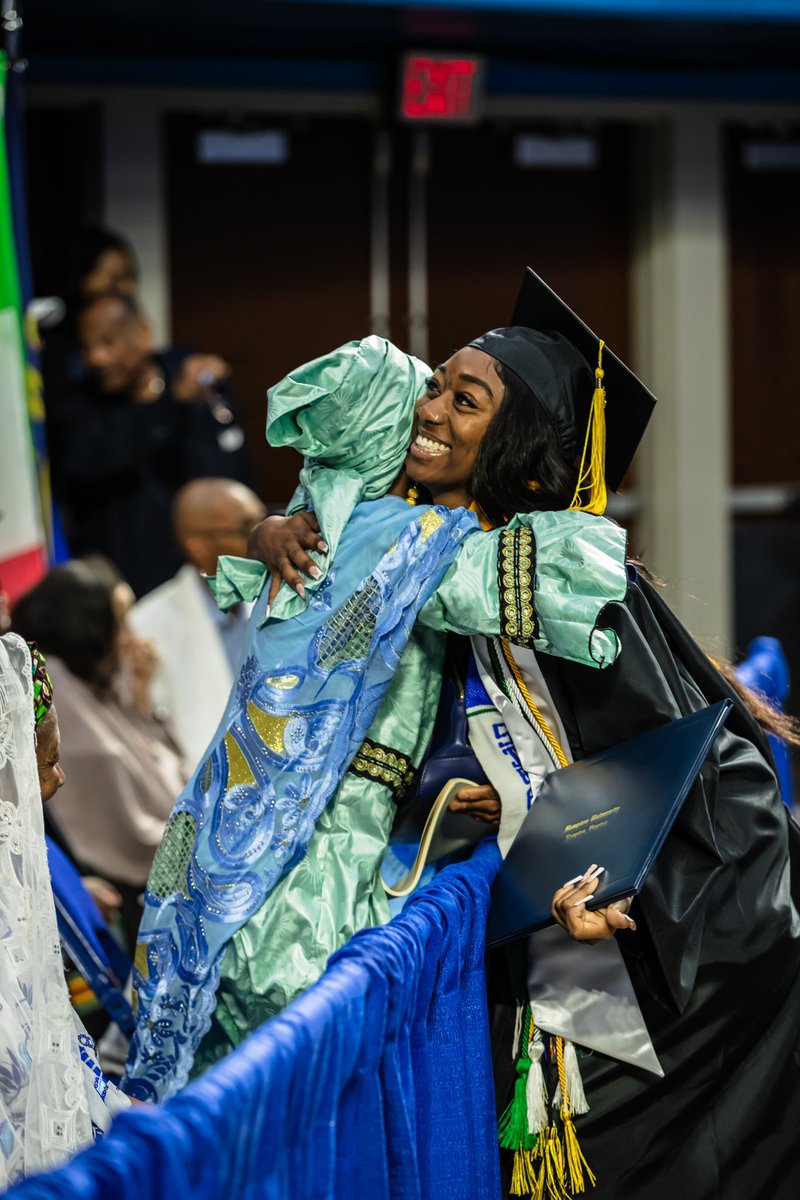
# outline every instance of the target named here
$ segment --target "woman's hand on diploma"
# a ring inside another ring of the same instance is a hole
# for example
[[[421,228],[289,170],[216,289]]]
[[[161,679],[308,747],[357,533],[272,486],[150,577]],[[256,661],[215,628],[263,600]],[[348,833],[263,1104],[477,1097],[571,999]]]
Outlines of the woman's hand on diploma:
[[[569,881],[555,893],[551,910],[554,919],[575,940],[592,943],[610,939],[619,930],[636,928],[635,922],[628,914],[631,904],[630,898],[622,899],[602,908],[587,910],[586,903],[596,891],[604,868],[593,863],[583,875]]]

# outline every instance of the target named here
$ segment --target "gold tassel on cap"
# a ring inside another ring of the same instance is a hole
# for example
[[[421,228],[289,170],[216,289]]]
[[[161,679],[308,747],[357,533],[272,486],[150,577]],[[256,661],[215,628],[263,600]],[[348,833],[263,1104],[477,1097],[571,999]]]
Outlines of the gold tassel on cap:
[[[607,492],[605,477],[606,426],[605,417],[606,392],[603,385],[604,371],[602,367],[602,354],[605,342],[599,340],[598,361],[595,371],[595,387],[586,432],[575,493],[569,506],[570,510],[578,510],[600,515],[606,510]]]

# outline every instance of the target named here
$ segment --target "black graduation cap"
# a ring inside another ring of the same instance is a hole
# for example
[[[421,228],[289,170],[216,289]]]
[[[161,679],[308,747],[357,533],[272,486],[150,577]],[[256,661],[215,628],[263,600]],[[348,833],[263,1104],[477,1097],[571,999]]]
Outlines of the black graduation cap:
[[[535,272],[528,268],[513,313],[511,328],[492,331],[472,343],[498,359],[520,376],[544,406],[557,430],[565,458],[572,458],[580,452],[586,438],[587,428],[593,414],[593,377],[598,364],[600,339]],[[605,344],[602,353],[603,376],[598,381],[605,388],[605,446],[593,450],[604,454],[606,485],[617,491],[635,453],[656,403],[655,397]],[[564,338],[579,352],[580,358],[564,346]],[[597,421],[592,440],[598,441]],[[538,331],[527,337],[527,331]]]

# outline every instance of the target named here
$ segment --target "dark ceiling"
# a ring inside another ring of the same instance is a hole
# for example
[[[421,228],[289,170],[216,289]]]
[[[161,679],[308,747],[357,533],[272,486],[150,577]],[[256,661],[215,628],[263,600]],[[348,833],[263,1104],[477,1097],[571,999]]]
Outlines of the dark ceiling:
[[[24,52],[30,63],[32,80],[87,80],[236,84],[270,83],[270,64],[297,63],[299,86],[309,86],[301,68],[320,63],[350,64],[350,87],[368,84],[403,48],[468,50],[485,54],[490,59],[490,90],[505,91],[502,63],[511,68],[534,64],[568,72],[612,71],[638,78],[649,72],[663,73],[664,78],[714,76],[732,83],[749,79],[751,93],[779,84],[783,95],[800,97],[800,1],[794,20],[776,21],[588,18],[505,11],[501,5],[483,10],[382,5],[229,0],[29,0],[24,4]],[[339,74],[345,87],[347,72]]]

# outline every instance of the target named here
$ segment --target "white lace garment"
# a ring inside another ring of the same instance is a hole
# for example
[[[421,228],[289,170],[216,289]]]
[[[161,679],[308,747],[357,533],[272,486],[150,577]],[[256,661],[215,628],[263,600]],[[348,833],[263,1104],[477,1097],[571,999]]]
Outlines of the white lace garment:
[[[94,1130],[107,1128],[115,1111],[128,1105],[124,1097],[104,1080],[94,1062],[94,1046],[73,1012],[65,982],[44,838],[43,815],[34,748],[33,689],[29,651],[21,638],[10,634],[0,638],[0,1192],[22,1177],[56,1166],[93,1140]]]

